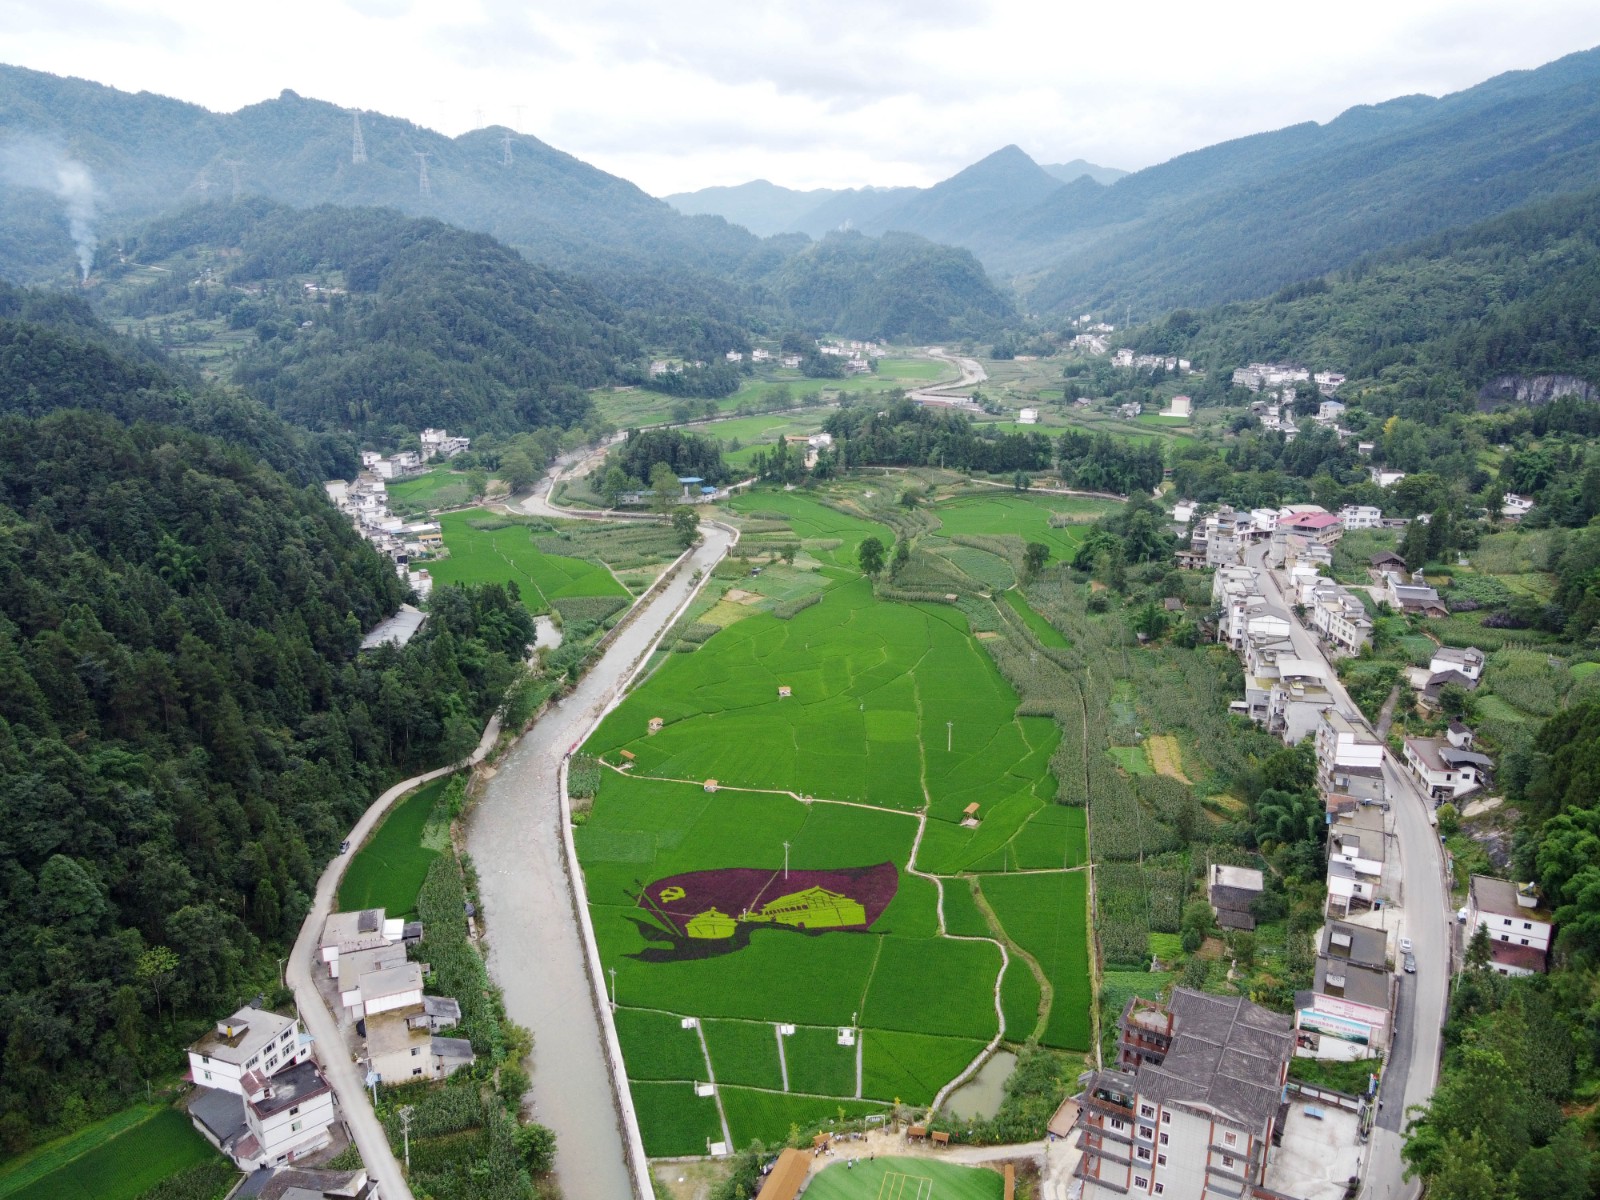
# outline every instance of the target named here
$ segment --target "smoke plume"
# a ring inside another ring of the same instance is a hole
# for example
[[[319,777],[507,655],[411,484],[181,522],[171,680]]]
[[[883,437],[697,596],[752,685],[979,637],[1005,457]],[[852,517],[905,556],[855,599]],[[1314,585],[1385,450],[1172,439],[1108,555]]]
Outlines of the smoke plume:
[[[12,186],[37,189],[50,193],[62,204],[82,278],[87,279],[93,262],[96,245],[95,227],[97,194],[90,169],[57,147],[36,137],[13,138],[0,146],[0,179]]]

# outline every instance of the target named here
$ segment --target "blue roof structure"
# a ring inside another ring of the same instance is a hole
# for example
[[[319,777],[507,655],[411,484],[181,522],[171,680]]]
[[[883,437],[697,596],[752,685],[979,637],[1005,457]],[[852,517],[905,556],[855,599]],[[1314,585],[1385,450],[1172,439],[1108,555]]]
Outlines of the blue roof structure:
[[[678,482],[685,485],[694,484],[700,484],[704,482],[702,477],[691,476],[687,477],[679,477]]]

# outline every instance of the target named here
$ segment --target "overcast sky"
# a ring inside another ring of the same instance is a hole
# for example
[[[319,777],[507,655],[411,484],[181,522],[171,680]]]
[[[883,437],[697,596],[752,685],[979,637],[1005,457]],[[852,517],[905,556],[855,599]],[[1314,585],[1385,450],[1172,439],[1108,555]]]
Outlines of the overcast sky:
[[[659,194],[763,177],[793,187],[930,184],[1010,142],[1044,163],[1078,158],[1132,170],[1217,141],[1310,119],[1324,121],[1350,106],[1418,92],[1437,95],[1600,44],[1600,2],[1586,0],[1348,0],[1340,6],[1225,0],[1220,5],[1136,0],[1096,5],[1046,0],[641,0],[279,0],[271,5],[224,0],[0,0],[0,58],[18,65],[169,95],[227,112],[291,88],[307,96],[402,116],[450,134],[494,123],[529,133]]]

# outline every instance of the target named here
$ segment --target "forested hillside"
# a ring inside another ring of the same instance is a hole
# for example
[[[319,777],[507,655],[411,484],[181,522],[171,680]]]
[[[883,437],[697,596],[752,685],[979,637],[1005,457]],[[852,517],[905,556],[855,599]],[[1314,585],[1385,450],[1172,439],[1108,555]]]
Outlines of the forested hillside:
[[[427,626],[407,647],[357,655],[362,632],[395,608],[404,593],[391,565],[368,547],[319,493],[260,463],[249,449],[162,422],[193,411],[147,355],[101,334],[72,343],[26,318],[56,302],[9,294],[8,349],[0,357],[0,396],[30,391],[32,412],[0,415],[0,896],[0,1146],[9,1151],[128,1101],[206,1021],[272,982],[274,955],[297,927],[321,864],[370,797],[400,775],[465,754],[516,671],[533,630],[524,605],[502,587],[436,590]],[[148,381],[103,405],[102,380]]]
[[[1600,386],[1600,190],[1525,206],[1501,217],[1361,261],[1340,272],[1287,287],[1271,298],[1202,311],[1179,311],[1137,333],[1131,340],[1141,352],[1182,354],[1210,370],[1226,371],[1250,361],[1292,360],[1348,374],[1344,394],[1372,405],[1401,406],[1407,396],[1424,398],[1432,411],[1469,411],[1479,404],[1481,391],[1502,375],[1573,374]]]
[[[294,423],[313,429],[381,430],[441,426],[472,433],[580,423],[589,412],[585,390],[636,372],[641,351],[619,308],[582,281],[535,266],[492,238],[386,210],[322,207],[304,212],[250,198],[237,204],[215,202],[151,224],[130,241],[127,253],[141,262],[169,264],[153,283],[137,283],[124,264],[107,270],[109,312],[147,319],[180,312],[255,333],[231,369],[233,379]]]
[[[215,436],[247,450],[300,484],[353,474],[357,464],[354,442],[347,438],[311,435],[290,426],[255,400],[203,384],[195,374],[149,347],[117,336],[98,320],[81,297],[15,288],[0,281],[0,397],[0,413],[39,416],[66,406],[103,411],[125,422],[153,421]]]
[[[907,234],[887,234],[875,240],[856,233],[835,233],[788,260],[773,278],[773,285],[801,324],[817,329],[847,331],[850,336],[895,341],[928,341],[989,335],[1017,316],[1009,299],[996,290],[972,254]]]

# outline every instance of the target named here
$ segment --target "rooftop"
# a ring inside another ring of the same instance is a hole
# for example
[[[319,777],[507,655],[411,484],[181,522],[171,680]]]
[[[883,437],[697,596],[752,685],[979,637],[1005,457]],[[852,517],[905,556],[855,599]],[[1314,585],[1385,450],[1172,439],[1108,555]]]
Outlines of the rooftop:
[[[361,644],[361,650],[370,650],[389,643],[399,646],[405,646],[418,631],[427,618],[427,614],[408,604],[402,604],[396,613],[380,622],[366,635]]]
[[[1471,875],[1469,886],[1470,896],[1474,906],[1480,912],[1508,916],[1519,916],[1525,920],[1536,920],[1552,924],[1553,916],[1537,904],[1538,894],[1530,885],[1525,885],[1530,889],[1527,898],[1532,898],[1537,902],[1531,906],[1519,904],[1519,886],[1507,880],[1481,875]]]
[[[1491,959],[1494,963],[1544,974],[1547,969],[1547,952],[1539,947],[1531,946],[1514,945],[1508,942],[1491,941]]]
[[[413,1030],[408,1019],[412,1014],[411,1010],[400,1009],[367,1017],[365,1023],[368,1055],[374,1058],[404,1051],[414,1047],[420,1048],[428,1045],[432,1037],[426,1028]],[[416,1006],[416,1011],[421,1012],[421,1006]]]
[[[433,1037],[431,1041],[431,1054],[437,1058],[472,1061],[475,1056],[470,1041],[462,1038]]]
[[[314,1062],[305,1061],[274,1075],[266,1092],[250,1102],[250,1106],[259,1118],[265,1118],[323,1092],[329,1090],[329,1085]]]
[[[1161,1064],[1145,1063],[1137,1071],[1138,1093],[1162,1103],[1176,1102],[1205,1107],[1250,1128],[1263,1128],[1279,1109],[1282,1073],[1293,1048],[1292,1021],[1241,998],[1212,996],[1179,987],[1174,992],[1168,1006],[1176,1025],[1171,1047]]]
[[[246,1131],[244,1103],[242,1097],[235,1093],[215,1088],[200,1087],[189,1105],[190,1116],[201,1124],[217,1141],[225,1146],[229,1140]]]
[[[1374,967],[1385,967],[1387,963],[1387,937],[1383,930],[1339,921],[1331,921],[1325,926],[1321,947],[1322,957],[1344,959],[1357,964]]]
[[[1264,890],[1264,876],[1262,871],[1255,869],[1214,863],[1211,868],[1211,884],[1247,890],[1254,893],[1258,893]]]
[[[190,1047],[191,1051],[229,1064],[242,1065],[276,1039],[282,1032],[295,1024],[295,1019],[262,1009],[247,1006],[239,1010],[208,1032]]]
[[[420,991],[423,985],[420,964],[408,962],[401,965],[361,975],[359,981],[363,1004],[371,1003],[374,998],[395,995],[409,991]]]
[[[1387,969],[1370,967],[1349,960],[1319,955],[1314,983],[1314,991],[1318,994],[1386,1010],[1389,1006],[1391,976]]]
[[[333,913],[326,919],[320,945],[324,947],[337,947],[342,954],[387,945],[389,941],[385,933],[385,913],[382,908]]]

